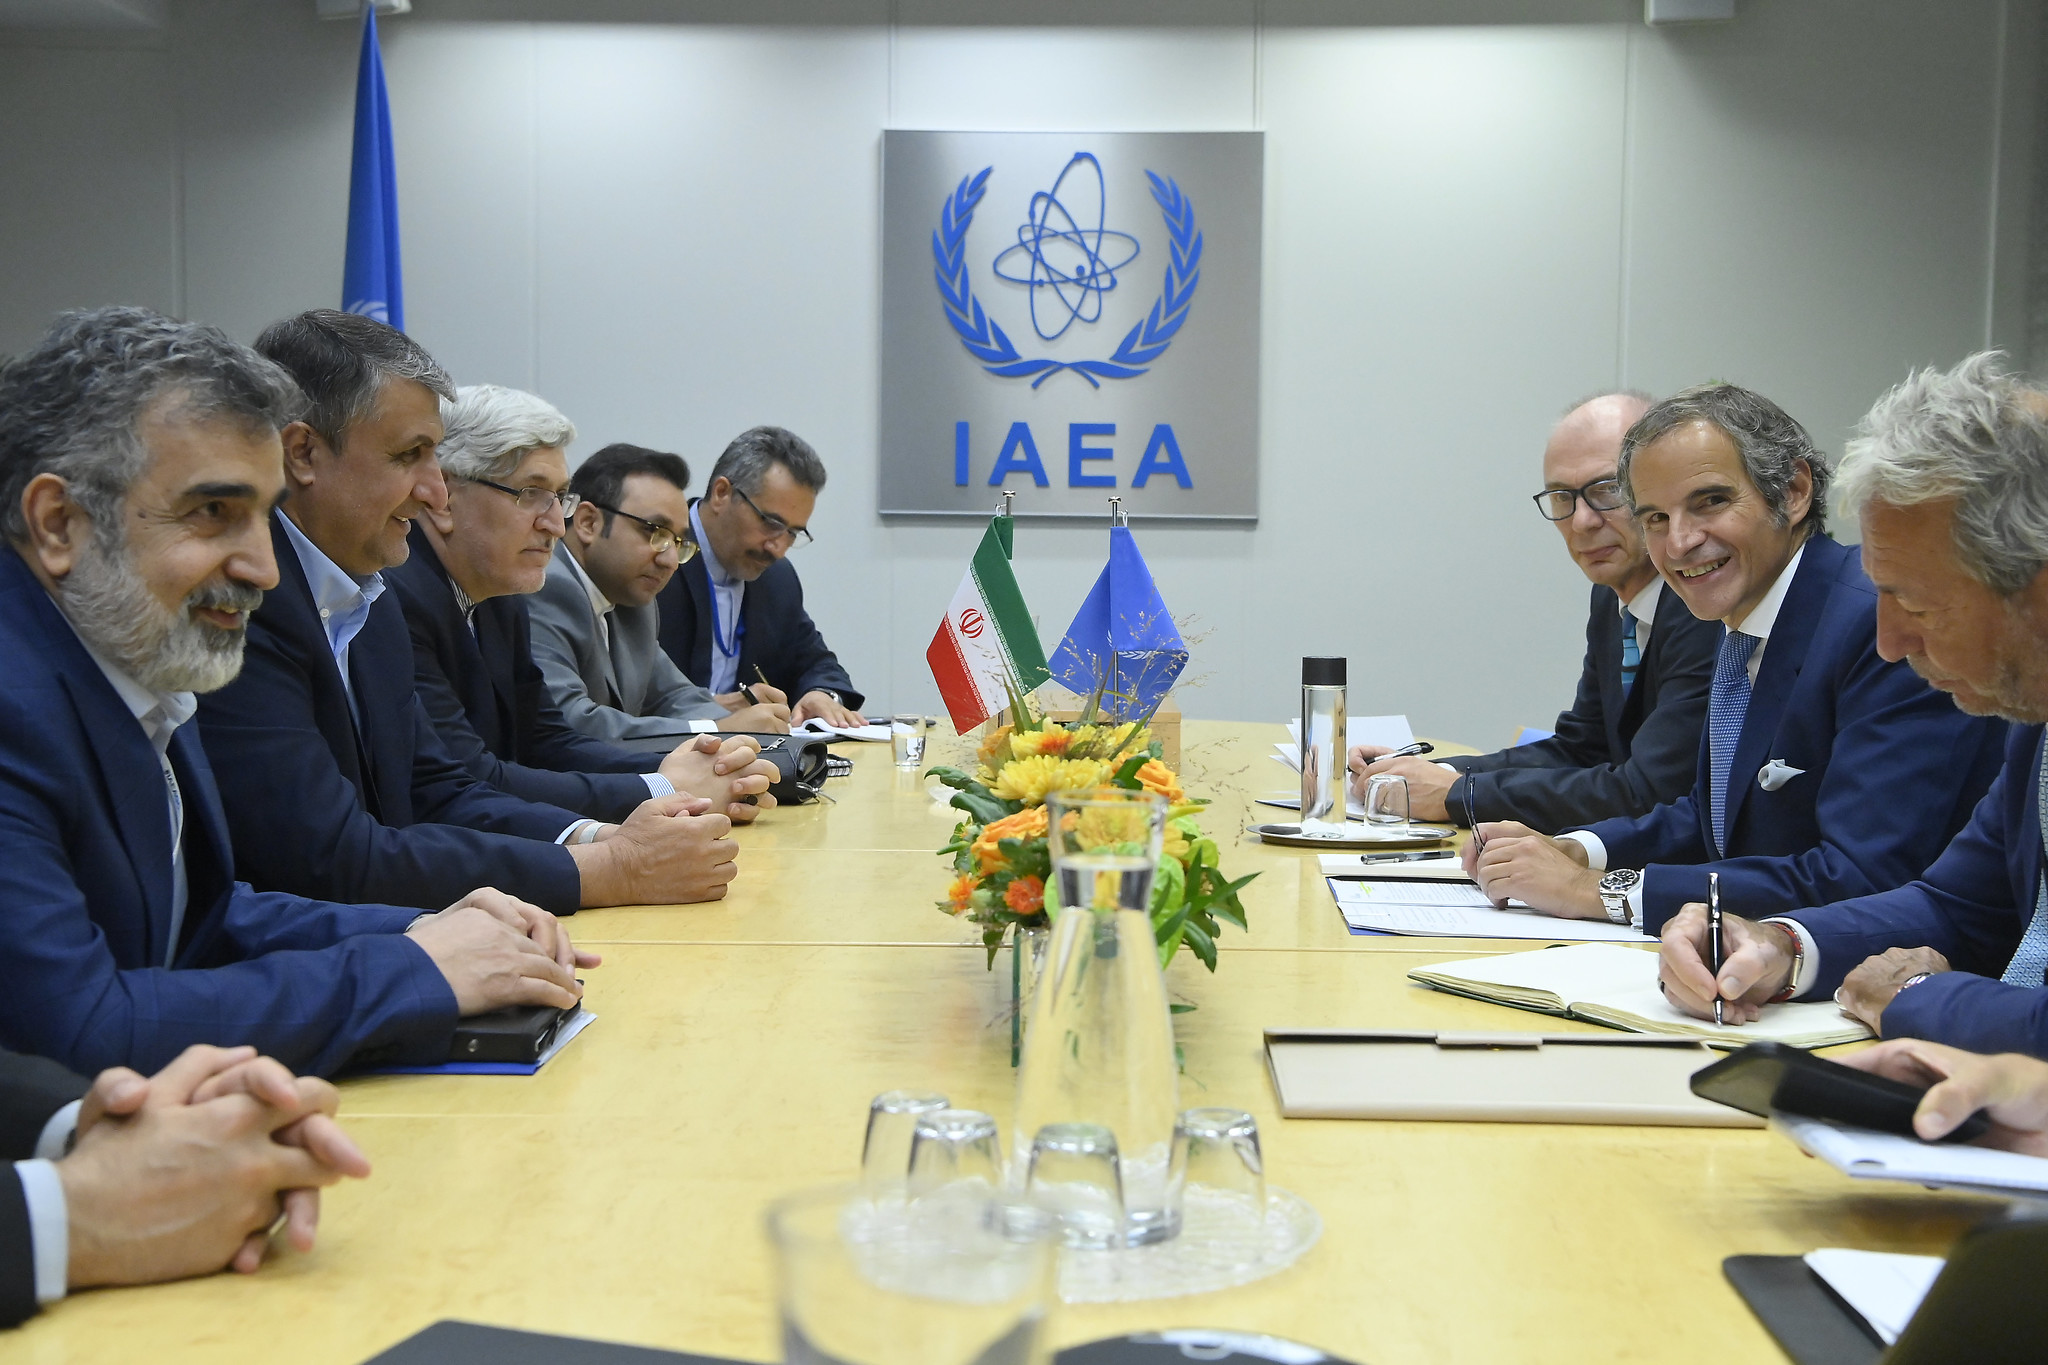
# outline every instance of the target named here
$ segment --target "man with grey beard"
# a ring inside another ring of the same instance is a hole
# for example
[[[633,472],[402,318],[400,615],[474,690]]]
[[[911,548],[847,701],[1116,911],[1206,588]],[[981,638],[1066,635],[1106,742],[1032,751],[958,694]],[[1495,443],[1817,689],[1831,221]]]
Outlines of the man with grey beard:
[[[1877,593],[1877,648],[1886,660],[1903,660],[1966,713],[2012,720],[2000,772],[1968,823],[1920,878],[1900,888],[1753,921],[1724,914],[1725,960],[1718,975],[1709,969],[1705,907],[1688,904],[1663,929],[1661,979],[1669,1000],[1696,1015],[1711,1016],[1717,996],[1727,1019],[1745,1024],[1774,999],[1830,997],[1884,1037],[1928,1040],[1978,1052],[2022,1052],[2048,1058],[2048,881],[2043,880],[2044,726],[2048,714],[2048,395],[2009,374],[1987,352],[1944,372],[1922,370],[1877,402],[1844,457],[1838,483],[1842,505],[1861,518],[1863,562]],[[1895,799],[1916,802],[1922,794],[1901,789]]]
[[[278,579],[268,516],[285,489],[279,430],[296,415],[300,395],[281,370],[216,331],[132,308],[65,314],[34,350],[0,368],[0,652],[0,905],[8,933],[0,967],[0,1043],[89,1072],[116,1065],[154,1071],[192,1044],[251,1044],[297,1070],[328,1074],[352,1063],[445,1061],[457,1017],[519,1004],[572,1005],[579,993],[572,969],[598,961],[576,951],[551,915],[493,890],[477,891],[436,915],[379,905],[350,906],[254,891],[237,881],[214,778],[191,720],[198,692],[220,687],[237,675],[248,616]]]

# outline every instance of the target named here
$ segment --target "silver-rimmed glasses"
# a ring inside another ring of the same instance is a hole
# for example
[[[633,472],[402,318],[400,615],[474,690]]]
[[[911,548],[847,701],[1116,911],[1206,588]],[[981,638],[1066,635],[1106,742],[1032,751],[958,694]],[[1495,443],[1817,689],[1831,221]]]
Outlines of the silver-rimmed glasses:
[[[520,511],[537,519],[550,511],[558,504],[565,520],[572,516],[581,499],[577,493],[556,490],[541,486],[516,488],[481,478],[468,478],[464,481],[498,491],[513,498],[518,505]]]

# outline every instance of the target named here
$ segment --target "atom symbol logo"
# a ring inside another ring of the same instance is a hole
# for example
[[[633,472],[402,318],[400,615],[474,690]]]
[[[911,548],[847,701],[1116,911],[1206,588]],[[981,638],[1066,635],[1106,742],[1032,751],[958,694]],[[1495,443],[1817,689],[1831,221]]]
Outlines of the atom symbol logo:
[[[992,268],[998,278],[1027,287],[1033,326],[1042,340],[1056,340],[1078,322],[1093,324],[1101,319],[1105,294],[1117,287],[1116,271],[1131,263],[1140,253],[1136,237],[1106,228],[1106,191],[1102,168],[1094,154],[1077,151],[1061,171],[1050,190],[1032,194],[1025,223],[1017,228],[1017,244],[997,255]],[[1050,330],[1040,313],[1041,300],[1049,292],[1059,306],[1045,305],[1058,324]],[[1076,177],[1073,191],[1065,191],[1069,175]]]

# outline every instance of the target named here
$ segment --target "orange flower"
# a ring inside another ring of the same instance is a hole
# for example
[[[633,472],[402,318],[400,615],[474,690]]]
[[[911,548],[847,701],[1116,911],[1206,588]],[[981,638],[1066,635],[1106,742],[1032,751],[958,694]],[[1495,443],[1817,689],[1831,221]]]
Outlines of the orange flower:
[[[963,874],[955,879],[948,891],[948,900],[944,908],[948,914],[959,915],[969,908],[972,896],[978,885],[977,881],[973,876]]]
[[[1001,866],[1004,860],[999,847],[1000,841],[1006,838],[1027,840],[1045,836],[1049,821],[1043,805],[1028,808],[987,825],[975,841],[974,850],[981,871],[985,874]]]
[[[1041,878],[1034,875],[1013,879],[1005,890],[1004,899],[1009,909],[1020,915],[1034,914],[1044,909],[1044,884]]]
[[[1157,760],[1148,760],[1135,774],[1137,780],[1143,788],[1166,798],[1170,805],[1178,803],[1184,799],[1185,794],[1176,775],[1164,763]]]

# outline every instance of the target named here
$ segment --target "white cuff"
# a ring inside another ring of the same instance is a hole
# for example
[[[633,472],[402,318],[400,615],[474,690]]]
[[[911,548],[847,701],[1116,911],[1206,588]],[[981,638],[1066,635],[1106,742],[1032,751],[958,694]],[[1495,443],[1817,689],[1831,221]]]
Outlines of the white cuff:
[[[1565,833],[1557,837],[1580,843],[1587,853],[1589,867],[1593,870],[1604,872],[1608,869],[1608,856],[1603,841],[1589,831],[1580,830]],[[1631,903],[1639,906],[1639,895],[1632,891]]]
[[[35,1159],[14,1162],[14,1168],[21,1183],[29,1219],[37,1301],[47,1305],[64,1297],[68,1288],[68,1213],[62,1182],[54,1164],[50,1160]]]
[[[584,844],[594,842],[596,831],[603,828],[602,822],[590,819],[581,819],[572,823],[559,834],[554,841],[557,845]]]
[[[57,1161],[69,1153],[83,1100],[74,1100],[57,1110],[46,1123],[40,1134],[33,1153],[35,1158],[48,1161]]]
[[[1816,941],[1804,925],[1795,920],[1779,917],[1769,917],[1760,922],[1782,925],[1789,929],[1799,941],[1802,955],[1798,973],[1793,982],[1793,998],[1801,998],[1811,989],[1819,973],[1820,960]]]
[[[1443,761],[1436,761],[1434,765],[1448,772],[1458,775],[1462,775],[1460,770],[1456,769],[1453,765]]]
[[[671,781],[659,773],[647,773],[642,775],[652,797],[657,798],[676,794],[676,790]]]
[[[713,720],[707,719],[699,719],[688,722],[692,733],[716,733],[719,725]]]
[[[1631,926],[1640,931],[1647,932],[1642,900],[1645,883],[1644,879],[1639,878],[1625,893],[1631,919]],[[1604,860],[1604,847],[1600,850]]]

